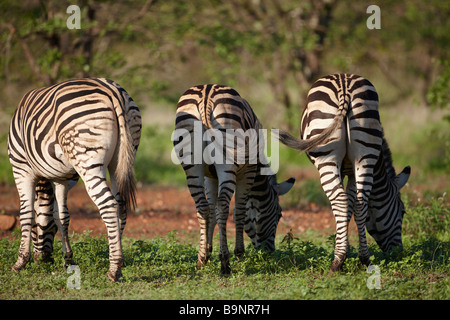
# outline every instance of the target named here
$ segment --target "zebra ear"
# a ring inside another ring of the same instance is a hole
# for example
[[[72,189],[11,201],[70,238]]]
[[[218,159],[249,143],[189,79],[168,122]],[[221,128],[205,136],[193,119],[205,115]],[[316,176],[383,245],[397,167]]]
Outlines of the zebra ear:
[[[395,177],[395,182],[398,187],[399,190],[406,184],[409,178],[411,171],[411,170],[410,166],[408,166],[404,168],[402,172]]]
[[[295,182],[295,178],[292,177],[287,180],[281,183],[275,185],[275,189],[277,193],[279,196],[282,195],[286,194],[293,186]]]

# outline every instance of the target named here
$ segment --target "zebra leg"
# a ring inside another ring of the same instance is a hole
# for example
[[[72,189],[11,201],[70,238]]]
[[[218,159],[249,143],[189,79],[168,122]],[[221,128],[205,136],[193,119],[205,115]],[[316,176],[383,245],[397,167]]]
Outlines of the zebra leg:
[[[356,196],[354,207],[355,222],[357,226],[359,239],[359,250],[358,255],[361,262],[362,263],[368,266],[370,263],[370,255],[367,244],[366,233],[366,223],[368,216],[368,203],[372,188],[373,182],[373,170],[378,156],[375,152],[368,157],[364,150],[356,150],[353,157],[355,165],[355,174]],[[375,138],[372,142],[376,143]]]
[[[367,266],[370,264],[370,255],[367,244],[366,233],[366,222],[368,215],[368,201],[370,194],[373,179],[370,174],[370,178],[366,175],[360,175],[363,176],[361,179],[356,178],[357,180],[356,184],[362,187],[358,187],[357,191],[355,207],[355,221],[357,226],[359,239],[359,250],[358,255],[361,262],[362,263]],[[370,189],[363,189],[363,187],[367,187]],[[359,179],[362,182],[358,182]]]
[[[207,245],[207,239],[209,224],[210,214],[208,201],[206,199],[204,184],[204,169],[203,165],[194,165],[188,167],[185,171],[187,179],[187,183],[191,196],[196,204],[196,214],[200,227],[200,242],[198,256],[197,268],[201,267],[209,260],[209,251]]]
[[[212,252],[213,248],[212,244],[214,232],[215,227],[217,223],[215,214],[210,213],[215,213],[216,209],[216,205],[218,193],[218,182],[216,179],[212,179],[205,176],[205,183],[207,198],[209,205],[209,220],[207,232],[207,249],[209,256]]]
[[[348,235],[348,215],[347,210],[348,206],[346,193],[343,186],[339,170],[335,163],[341,163],[336,161],[331,161],[320,164],[315,163],[319,170],[321,183],[325,193],[330,201],[332,210],[336,223],[336,238],[334,256],[334,260],[331,266],[330,272],[340,271],[347,255]]]
[[[350,221],[355,210],[354,211],[354,206],[356,198],[356,183],[354,175],[350,175],[349,177],[348,175],[348,180],[347,184],[346,189],[348,204],[348,217],[347,222],[350,223]]]
[[[336,238],[334,255],[334,259],[330,269],[331,273],[332,272],[340,271],[345,260],[347,256],[348,238],[348,225],[347,202],[347,196],[342,186],[338,187],[336,196],[330,200],[333,213],[336,223]]]
[[[36,220],[32,232],[32,237],[34,252],[33,256],[36,263],[43,262],[54,262],[53,258],[52,258],[54,238],[57,231],[57,227],[53,218],[54,192],[53,188],[50,182],[46,180],[40,180],[35,189],[36,190],[35,203],[34,202]]]
[[[127,213],[122,196],[120,194],[117,186],[117,182],[114,176],[114,174],[111,174],[110,177],[111,187],[111,191],[119,205],[119,219],[120,231],[120,235],[122,238],[123,231],[126,225]],[[109,168],[109,172],[115,172],[110,169]]]
[[[209,227],[209,218],[210,214],[209,210],[209,206],[207,202],[206,198],[203,194],[201,197],[197,198],[196,205],[197,213],[197,217],[199,222],[200,228],[200,245],[198,253],[198,257],[197,268],[201,268],[209,260],[210,256],[210,251],[208,247],[207,240],[208,233]],[[204,193],[204,190],[198,192]]]
[[[236,187],[235,203],[234,220],[236,228],[236,241],[234,253],[238,259],[243,255],[245,251],[243,234],[244,232],[245,221],[247,217],[247,204],[249,200],[249,196],[251,189],[254,184],[255,174],[256,176],[256,170],[255,166],[249,166],[248,170],[240,175]]]
[[[234,193],[236,186],[236,175],[234,169],[234,164],[232,165],[216,165],[216,170],[219,177],[219,187],[216,210],[216,219],[219,227],[220,241],[220,245],[219,258],[221,262],[221,275],[225,276],[230,274],[231,270],[229,262],[229,252],[227,242],[226,225],[229,213],[229,205]]]
[[[107,229],[109,244],[109,255],[110,267],[108,273],[108,277],[114,282],[119,280],[122,275],[121,270],[124,264],[123,254],[121,242],[119,220],[118,214],[119,210],[119,205],[112,193],[108,185],[106,177],[106,169],[103,167],[94,167],[82,177],[85,183],[86,189],[88,194],[99,210],[100,215]]]
[[[18,254],[18,259],[11,269],[17,272],[22,269],[23,269],[30,259],[31,235],[31,230],[33,226],[34,222],[34,214],[33,214],[35,195],[35,183],[32,179],[28,179],[22,180],[22,176],[21,178],[16,179],[16,183],[19,194],[20,200],[20,213],[21,235],[21,242]]]
[[[70,218],[67,206],[67,195],[69,188],[69,180],[60,182],[52,182],[55,194],[56,206],[56,210],[54,210],[53,217],[60,232],[62,240],[62,250],[64,254],[64,266],[66,267],[75,263],[72,261],[73,253],[69,241],[68,230]]]
[[[347,117],[348,121],[350,144],[349,142],[348,153],[349,160],[353,163],[356,188],[355,213],[355,221],[358,229],[359,243],[359,259],[364,264],[369,265],[370,261],[369,259],[370,255],[367,245],[366,234],[366,223],[368,215],[368,201],[372,190],[374,169],[379,158],[382,145],[383,130],[380,121],[378,111],[378,100],[364,100],[364,95],[358,94],[358,97],[354,97],[353,106],[359,105],[358,108],[352,108]]]

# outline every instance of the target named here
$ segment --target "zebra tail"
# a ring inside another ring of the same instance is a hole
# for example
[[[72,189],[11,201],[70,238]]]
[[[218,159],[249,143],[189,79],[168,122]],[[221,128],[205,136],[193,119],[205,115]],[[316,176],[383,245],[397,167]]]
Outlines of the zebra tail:
[[[287,132],[280,129],[277,137],[280,142],[289,147],[293,149],[298,150],[305,152],[309,151],[314,148],[318,146],[326,143],[335,131],[342,123],[347,113],[347,108],[343,105],[335,117],[332,124],[328,127],[323,130],[320,134],[308,139],[299,139],[294,137]]]
[[[203,124],[206,130],[211,129],[212,129],[211,116],[213,109],[212,103],[210,99],[208,99],[206,107],[203,114],[200,116],[203,116],[202,121]]]
[[[136,184],[135,184],[133,167],[134,161],[134,152],[133,139],[130,132],[125,112],[126,108],[122,109],[120,105],[115,107],[117,117],[119,126],[119,146],[117,164],[115,175],[119,192],[124,203],[127,213],[130,213],[132,209],[136,207]]]

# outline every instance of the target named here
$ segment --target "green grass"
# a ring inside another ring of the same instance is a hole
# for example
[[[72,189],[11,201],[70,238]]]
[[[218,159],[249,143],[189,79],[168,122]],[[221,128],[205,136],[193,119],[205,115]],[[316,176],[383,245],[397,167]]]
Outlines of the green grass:
[[[76,262],[80,269],[80,289],[68,289],[72,274],[65,273],[61,252],[61,242],[57,239],[55,247],[55,264],[36,264],[32,262],[17,274],[9,270],[16,260],[20,237],[17,231],[15,240],[0,239],[0,299],[217,299],[365,299],[385,300],[408,299],[450,299],[449,267],[450,261],[449,210],[444,200],[434,199],[432,203],[410,209],[404,225],[404,250],[382,253],[369,236],[372,265],[378,265],[381,289],[369,289],[367,285],[375,274],[369,273],[359,264],[357,242],[352,238],[348,256],[342,272],[331,274],[328,271],[333,258],[334,235],[324,236],[310,231],[306,236],[289,234],[277,236],[277,250],[273,253],[254,249],[249,243],[243,258],[239,261],[232,257],[231,262],[232,274],[228,277],[219,277],[218,236],[214,240],[215,249],[210,262],[198,271],[195,266],[197,259],[197,244],[184,235],[173,232],[164,237],[145,240],[123,239],[125,264],[122,282],[112,283],[105,277],[109,267],[107,236],[93,237],[88,233],[72,235],[72,246]],[[234,248],[230,240],[230,252]]]

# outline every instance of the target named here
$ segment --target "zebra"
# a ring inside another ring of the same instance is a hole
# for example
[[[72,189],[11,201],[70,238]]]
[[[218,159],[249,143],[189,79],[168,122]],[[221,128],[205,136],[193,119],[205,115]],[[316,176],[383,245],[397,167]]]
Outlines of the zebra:
[[[212,144],[225,146],[226,136],[216,136],[214,142],[202,141],[197,149],[194,132],[196,125],[200,126],[201,134],[206,133],[211,129],[224,133],[228,130],[233,129],[248,133],[250,129],[259,130],[262,126],[247,101],[240,96],[237,91],[228,86],[213,84],[193,86],[180,97],[177,107],[174,132],[184,130],[187,134],[177,139],[173,135],[174,148],[186,175],[187,185],[196,206],[197,216],[200,226],[200,244],[198,254],[197,268],[202,267],[208,260],[212,251],[212,240],[214,228],[218,224],[220,240],[219,258],[221,262],[221,275],[229,275],[231,271],[229,263],[229,252],[227,244],[226,226],[231,198],[235,195],[234,221],[236,226],[236,238],[234,254],[239,258],[245,252],[243,234],[244,228],[255,247],[265,247],[270,250],[274,250],[275,233],[281,214],[281,207],[278,201],[278,196],[287,193],[292,187],[295,181],[294,177],[277,185],[275,176],[268,166],[264,153],[264,140],[248,138],[248,146],[256,143],[256,161],[250,161],[254,154],[249,150],[245,149],[244,161],[237,161],[239,150],[233,147],[228,150],[234,157],[231,162],[209,162],[204,158],[196,162],[194,157],[203,154]],[[194,151],[187,153],[183,151],[190,143]],[[218,147],[215,151],[221,153]]]
[[[40,180],[36,185],[35,189],[36,193],[34,205],[35,209],[35,218],[31,233],[34,252],[33,258],[36,263],[45,262],[55,262],[52,257],[54,237],[58,229],[55,221],[53,217],[53,206],[55,202],[54,193],[50,181],[46,180]],[[134,103],[129,103],[125,105],[128,127],[133,139],[133,144],[136,154],[139,144],[142,124],[139,110]],[[79,177],[75,176],[69,183],[69,191],[78,182]],[[67,260],[64,265],[74,264],[73,260]],[[119,193],[114,196],[119,199]],[[124,223],[121,227],[123,233]]]
[[[330,202],[336,223],[336,239],[334,257],[330,272],[341,270],[347,255],[348,233],[348,224],[353,214],[357,225],[359,240],[359,258],[364,265],[370,265],[369,252],[366,239],[365,227],[384,252],[393,247],[402,247],[401,232],[403,215],[405,210],[399,191],[406,183],[412,171],[408,165],[397,176],[393,167],[391,153],[383,132],[378,111],[378,95],[373,85],[365,78],[352,74],[332,74],[319,79],[312,85],[307,97],[307,103],[301,118],[301,141],[280,129],[278,139],[284,144],[294,149],[305,151],[309,159],[319,171],[321,184]],[[345,191],[343,181],[345,176],[349,177]]]
[[[25,267],[30,258],[30,242],[32,235],[37,245],[36,253],[50,251],[55,229],[52,224],[50,211],[61,234],[65,265],[73,263],[68,234],[69,214],[67,208],[67,191],[75,184],[79,176],[83,180],[88,194],[99,210],[100,215],[106,226],[109,240],[109,253],[110,267],[107,276],[113,281],[120,279],[123,260],[121,237],[126,221],[126,216],[136,204],[133,164],[140,138],[141,120],[139,109],[127,92],[116,82],[101,77],[69,80],[47,87],[32,90],[25,94],[12,117],[8,139],[8,153],[20,201],[21,242],[17,261],[11,269],[17,272]],[[107,182],[106,169],[110,174],[111,187]]]

